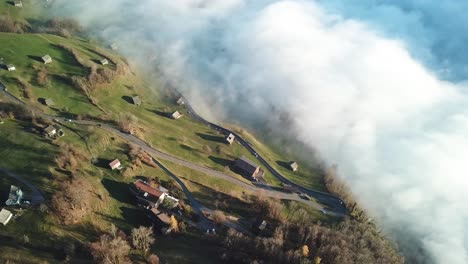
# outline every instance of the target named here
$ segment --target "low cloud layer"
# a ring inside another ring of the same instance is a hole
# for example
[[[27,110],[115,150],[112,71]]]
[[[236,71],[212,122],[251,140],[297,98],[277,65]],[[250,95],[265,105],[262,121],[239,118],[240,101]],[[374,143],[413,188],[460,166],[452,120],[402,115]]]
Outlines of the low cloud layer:
[[[465,80],[467,76],[463,65],[468,59],[460,45],[468,35],[451,36],[452,29],[465,25],[454,1],[444,2],[438,9],[421,1],[393,1],[388,5],[379,1],[313,1],[173,0],[169,1],[143,0],[138,2],[125,0],[102,0],[98,6],[91,0],[74,1],[56,0],[54,9],[61,14],[75,16],[109,42],[118,42],[124,53],[136,60],[158,68],[170,82],[189,96],[205,114],[220,113],[217,118],[232,118],[239,121],[268,120],[273,126],[315,149],[326,162],[339,164],[339,175],[349,183],[361,202],[375,217],[383,228],[398,241],[408,255],[420,247],[437,263],[468,263],[468,247],[464,239],[468,234],[468,207],[464,205],[468,197],[467,163],[468,159],[468,110]],[[281,128],[279,119],[271,114],[271,108],[288,114],[291,124]],[[446,15],[451,28],[437,24]]]

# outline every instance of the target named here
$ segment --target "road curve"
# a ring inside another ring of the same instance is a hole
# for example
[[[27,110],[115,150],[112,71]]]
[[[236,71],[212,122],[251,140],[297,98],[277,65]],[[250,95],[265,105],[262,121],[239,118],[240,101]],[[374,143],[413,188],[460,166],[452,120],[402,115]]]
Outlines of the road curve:
[[[72,120],[73,123],[98,127],[104,129],[121,137],[133,143],[155,157],[170,161],[175,163],[204,173],[215,177],[223,179],[247,189],[253,192],[261,193],[266,196],[272,198],[296,201],[306,204],[318,210],[324,209],[325,208],[315,202],[302,199],[293,193],[282,192],[270,189],[270,187],[265,185],[261,187],[257,186],[253,186],[218,171],[181,159],[175,157],[160,151],[154,148],[144,141],[130,134],[121,132],[121,131],[107,124],[89,120]],[[0,86],[1,90],[7,97],[16,102],[24,105],[28,107],[44,118],[51,120],[56,120],[60,122],[66,122],[67,119],[46,114],[39,109],[30,106],[7,91],[6,90],[4,85],[0,81]],[[212,127],[223,132],[227,132],[235,134],[239,142],[246,147],[249,146],[249,151],[255,151],[248,143],[235,133],[207,121],[202,118],[195,113],[189,104],[186,103],[188,110],[195,119]],[[344,216],[345,212],[337,210],[335,206],[333,206],[334,211],[327,209],[329,215],[341,217]],[[177,178],[177,181],[184,191],[188,190],[180,179],[170,172],[169,176]],[[324,199],[319,199],[317,195],[311,195],[324,204],[330,204],[330,202],[324,202]],[[268,165],[267,168],[274,170],[263,158],[261,159]],[[284,181],[289,181],[280,174],[275,171],[279,175],[273,174],[276,176],[280,175]],[[328,197],[335,197],[330,195],[322,193]],[[338,202],[338,206],[343,204]],[[316,191],[312,191],[311,193],[316,193]],[[164,169],[168,171],[164,166]]]
[[[42,203],[45,199],[43,195],[39,189],[37,188],[31,183],[26,179],[21,176],[3,168],[0,168],[0,172],[15,179],[23,184],[28,187],[31,191],[31,204],[38,204]]]
[[[254,148],[249,142],[242,138],[239,134],[234,131],[225,128],[215,124],[205,119],[198,114],[189,103],[187,99],[179,92],[177,91],[180,95],[183,100],[186,107],[191,117],[215,130],[216,130],[224,134],[232,133],[236,138],[236,141],[244,147],[253,155],[257,157],[258,161],[270,171],[274,177],[276,177],[279,181],[283,183],[291,186],[298,191],[305,193],[316,199],[321,203],[326,205],[330,208],[327,210],[333,209],[334,213],[342,216],[346,215],[347,211],[346,207],[343,201],[338,197],[331,194],[315,190],[310,189],[300,185],[292,181],[285,177],[270,165]]]

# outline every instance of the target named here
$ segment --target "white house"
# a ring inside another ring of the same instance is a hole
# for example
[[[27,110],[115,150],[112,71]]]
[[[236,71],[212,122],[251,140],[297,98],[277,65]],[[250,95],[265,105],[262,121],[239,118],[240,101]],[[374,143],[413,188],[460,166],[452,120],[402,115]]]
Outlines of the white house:
[[[4,225],[5,226],[10,221],[13,216],[13,214],[9,211],[5,209],[2,209],[0,212],[0,223]]]
[[[116,159],[112,161],[109,165],[112,170],[118,169],[118,170],[122,169],[122,167],[120,161],[117,159]]]
[[[23,7],[23,5],[22,1],[18,0],[15,0],[14,2],[14,6],[17,7]]]
[[[101,61],[100,59],[100,63],[103,65],[106,65],[110,62],[106,59],[102,59]]]
[[[7,66],[7,70],[10,71],[15,71],[16,69],[14,65],[12,64],[8,64]]]
[[[42,57],[42,59],[44,63],[44,64],[48,64],[52,62],[52,59],[50,55],[46,55]]]
[[[229,135],[225,137],[225,139],[228,144],[232,144],[234,142],[235,138],[235,137],[231,132]]]

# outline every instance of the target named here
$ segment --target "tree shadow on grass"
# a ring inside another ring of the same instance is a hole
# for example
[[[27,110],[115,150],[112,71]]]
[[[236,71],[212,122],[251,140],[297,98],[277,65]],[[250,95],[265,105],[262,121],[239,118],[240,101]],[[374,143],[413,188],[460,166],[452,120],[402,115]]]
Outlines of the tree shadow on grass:
[[[231,167],[231,166],[233,163],[233,161],[228,159],[220,158],[219,157],[209,156],[208,158],[212,161],[222,166],[227,166]]]
[[[206,206],[214,210],[218,209],[233,214],[244,217],[251,217],[254,212],[252,210],[252,205],[238,198],[218,191],[207,186],[191,180],[185,179],[193,185],[197,185],[198,191],[192,192],[193,196],[199,201]]]
[[[277,160],[276,162],[278,165],[287,169],[290,169],[289,162],[288,162]]]
[[[171,118],[169,113],[157,110],[146,109],[148,110],[148,111],[158,115],[162,117],[169,118]]]
[[[97,167],[98,167],[106,169],[110,169],[109,165],[113,160],[106,159],[102,158],[98,158],[92,163]]]
[[[200,133],[196,133],[199,137],[205,140],[210,141],[221,143],[225,143],[225,141],[224,137],[212,135]]]
[[[42,57],[33,55],[27,55],[28,57],[29,58],[38,62],[43,63]]]
[[[121,214],[122,218],[104,214],[100,212],[95,213],[100,216],[109,222],[116,225],[120,229],[128,233],[134,228],[141,226],[150,226],[151,222],[147,216],[147,212],[144,208],[130,207],[120,207]]]
[[[133,101],[131,97],[129,96],[122,96],[121,98],[125,101],[130,104],[133,104]]]
[[[199,150],[192,147],[184,144],[180,144],[180,146],[182,149],[194,152],[199,152]]]
[[[113,180],[105,178],[102,180],[102,184],[113,198],[120,202],[129,204],[133,204],[133,200],[129,190],[130,185],[128,183],[120,182]]]

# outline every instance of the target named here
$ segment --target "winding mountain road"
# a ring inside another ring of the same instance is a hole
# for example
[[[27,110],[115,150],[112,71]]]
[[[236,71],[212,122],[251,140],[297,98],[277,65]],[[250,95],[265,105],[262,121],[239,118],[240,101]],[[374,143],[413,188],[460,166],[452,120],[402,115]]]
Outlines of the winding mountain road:
[[[0,88],[2,93],[8,98],[13,101],[24,105],[34,112],[33,113],[39,115],[44,118],[55,122],[64,123],[71,121],[76,124],[92,126],[100,128],[117,135],[126,140],[136,145],[150,154],[153,158],[157,158],[169,161],[212,176],[223,179],[255,193],[261,193],[266,196],[278,199],[297,201],[308,205],[318,210],[325,210],[324,206],[312,201],[301,199],[297,194],[278,191],[272,189],[267,185],[258,185],[256,186],[250,185],[231,176],[223,173],[170,155],[154,148],[146,142],[130,134],[122,132],[118,129],[108,124],[89,120],[71,120],[46,114],[40,110],[27,104],[7,91],[6,87],[0,81]],[[341,217],[346,214],[346,208],[341,200],[337,197],[324,193],[307,189],[288,180],[278,172],[264,159],[259,155],[251,145],[236,133],[209,122],[197,114],[184,98],[186,107],[193,118],[207,125],[212,128],[224,133],[232,133],[237,137],[236,140],[245,147],[258,158],[261,163],[276,177],[282,182],[289,184],[317,199],[321,203],[328,205],[327,214],[334,216]],[[166,172],[170,176],[175,179],[182,188],[187,197],[196,208],[198,212],[209,209],[200,204],[196,199],[194,199],[190,192],[183,182],[163,165],[156,161]]]
[[[329,207],[327,211],[337,216],[342,216],[346,215],[347,211],[346,207],[343,201],[338,197],[331,194],[310,189],[300,185],[292,181],[285,177],[270,165],[262,156],[249,142],[242,138],[239,134],[234,131],[225,128],[215,124],[205,119],[198,114],[188,102],[188,101],[181,93],[177,91],[180,95],[183,100],[186,107],[191,117],[200,122],[215,130],[219,131],[223,134],[227,135],[231,133],[236,137],[235,140],[249,151],[253,155],[257,158],[257,160],[271,172],[273,176],[277,178],[281,182],[291,186],[295,189],[300,192],[305,193],[316,199],[322,204],[324,204]],[[333,208],[333,212],[329,211]]]

